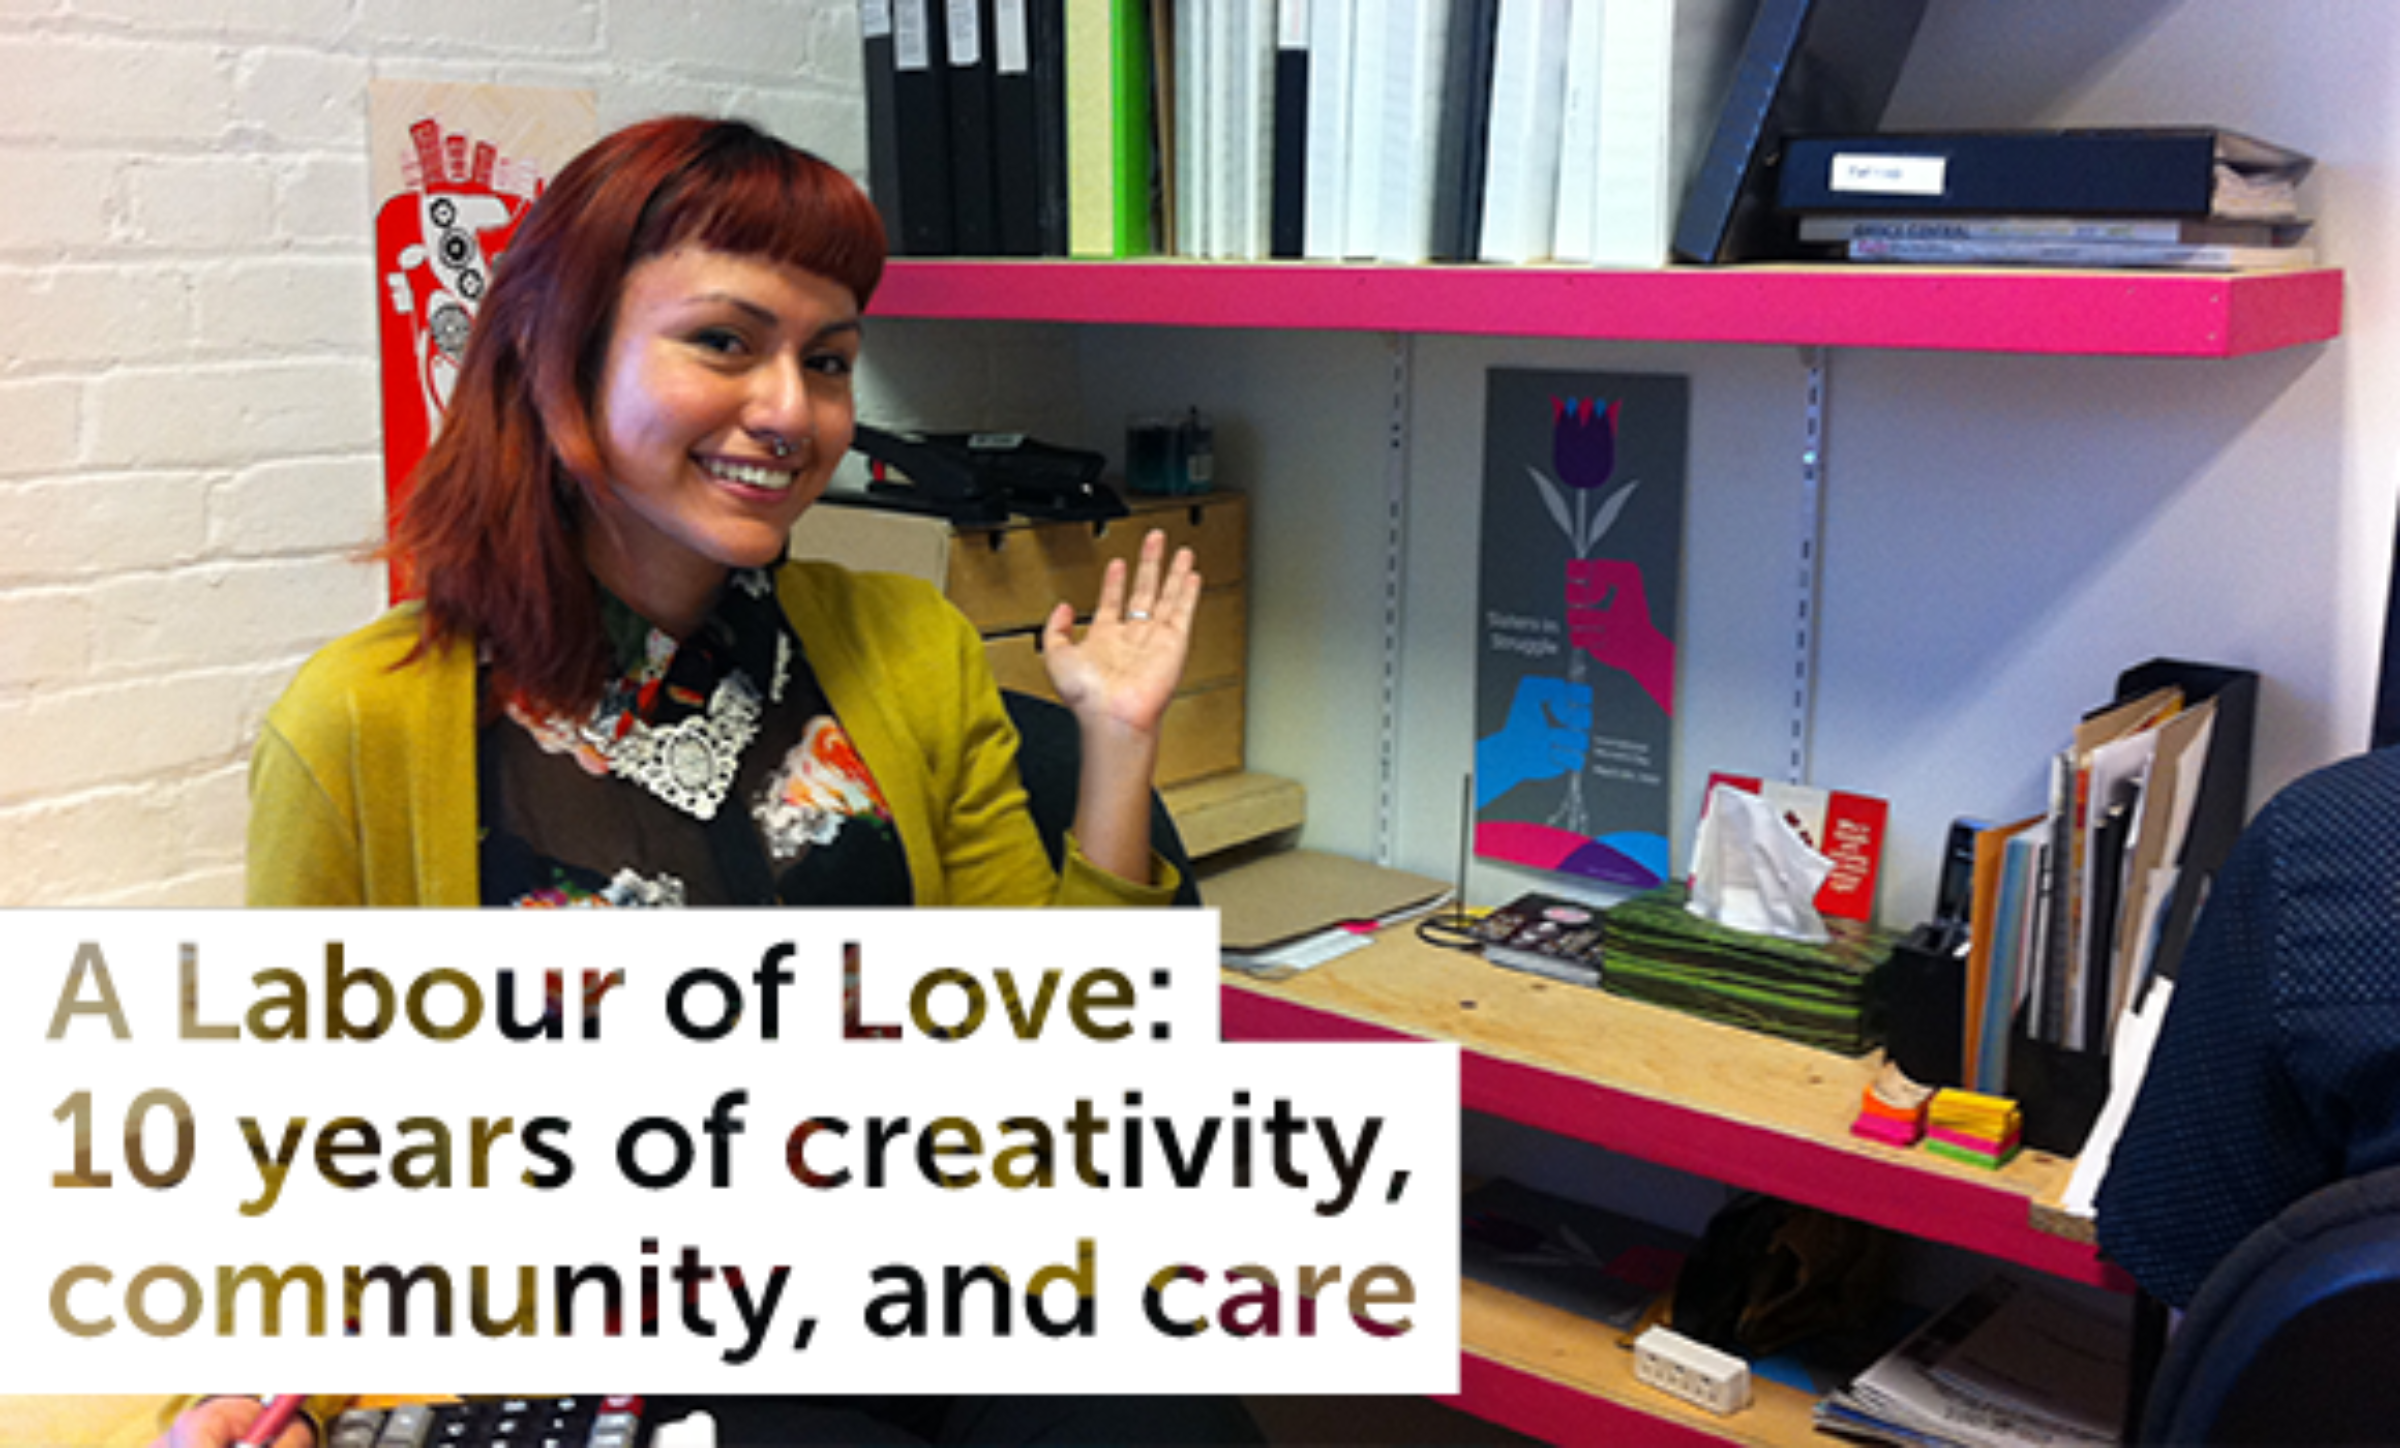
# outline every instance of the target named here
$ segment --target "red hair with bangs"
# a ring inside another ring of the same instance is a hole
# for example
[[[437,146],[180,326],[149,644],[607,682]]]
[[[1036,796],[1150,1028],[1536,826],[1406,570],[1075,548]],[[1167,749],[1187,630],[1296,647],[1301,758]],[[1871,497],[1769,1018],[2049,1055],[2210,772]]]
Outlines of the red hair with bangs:
[[[576,713],[596,705],[610,667],[596,584],[584,563],[579,533],[582,509],[605,480],[590,407],[626,277],[640,261],[687,244],[788,265],[845,285],[863,312],[881,275],[886,249],[881,221],[868,198],[838,168],[740,122],[677,115],[639,123],[605,137],[565,166],[529,212],[502,257],[474,325],[443,426],[420,466],[394,529],[390,550],[409,567],[423,595],[425,644],[464,640],[481,647],[498,680],[540,709]]]

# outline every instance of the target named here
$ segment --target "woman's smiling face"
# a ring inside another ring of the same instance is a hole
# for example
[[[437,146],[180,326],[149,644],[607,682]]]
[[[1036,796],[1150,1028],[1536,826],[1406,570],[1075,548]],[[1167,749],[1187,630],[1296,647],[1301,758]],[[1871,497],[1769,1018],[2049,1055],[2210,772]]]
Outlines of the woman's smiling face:
[[[859,312],[853,293],[837,282],[765,259],[685,246],[637,262],[624,281],[592,408],[605,478],[592,501],[586,558],[602,583],[658,626],[680,633],[699,622],[728,569],[764,565],[777,558],[796,519],[822,492],[853,437],[852,377],[860,342]]]

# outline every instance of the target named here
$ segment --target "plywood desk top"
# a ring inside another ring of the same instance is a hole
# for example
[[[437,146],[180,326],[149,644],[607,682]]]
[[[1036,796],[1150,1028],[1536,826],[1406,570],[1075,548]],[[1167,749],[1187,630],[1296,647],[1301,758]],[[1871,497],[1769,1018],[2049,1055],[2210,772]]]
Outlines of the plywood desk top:
[[[1856,1138],[1848,1130],[1881,1057],[1850,1058],[1488,964],[1476,956],[1423,944],[1405,927],[1389,931],[1373,946],[1279,983],[1225,972],[1224,1031],[1233,1039],[1367,1039],[1390,1034],[1455,1041],[1465,1050],[1463,1105],[1649,1160],[2099,1285],[2124,1287],[2123,1275],[2098,1260],[2090,1243],[2054,1230],[2056,1213],[2035,1213],[2035,1203],[2056,1201],[2073,1167],[2070,1160],[2029,1150],[1997,1172]]]

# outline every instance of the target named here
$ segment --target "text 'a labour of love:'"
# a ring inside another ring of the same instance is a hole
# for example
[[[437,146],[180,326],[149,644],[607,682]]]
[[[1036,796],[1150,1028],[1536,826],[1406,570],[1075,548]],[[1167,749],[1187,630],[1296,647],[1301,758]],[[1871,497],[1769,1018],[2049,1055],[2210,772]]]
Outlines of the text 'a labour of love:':
[[[509,1042],[601,1041],[608,1000],[629,983],[627,971],[583,969],[579,989],[568,991],[565,971],[546,968],[534,986],[511,967],[496,970],[495,1003],[475,975],[445,966],[425,970],[399,985],[381,969],[348,965],[345,942],[325,941],[314,1011],[309,977],[282,965],[250,973],[255,995],[240,1014],[220,1018],[215,995],[206,989],[197,945],[182,943],[178,963],[178,1036],[187,1041],[308,1042],[370,1042],[401,1030],[434,1042],[462,1042],[489,1024]],[[1136,1039],[1137,989],[1131,974],[1105,965],[1068,974],[1053,966],[1027,976],[1005,965],[981,974],[952,963],[921,972],[908,986],[906,1020],[922,1038],[955,1043],[988,1028],[1028,1042],[1065,1036],[1105,1043]],[[706,965],[684,969],[669,983],[663,1002],[667,1023],[686,1041],[719,1041],[739,1032],[765,1042],[785,1039],[787,992],[801,981],[791,966],[799,947],[780,941],[744,977]],[[91,1017],[121,1040],[133,1037],[106,953],[99,942],[85,940],[76,950],[47,1035],[62,1040],[79,1017]],[[893,1042],[904,1035],[900,1021],[868,1020],[864,1007],[865,951],[858,942],[845,942],[832,996],[839,1004],[843,1040]],[[1162,1019],[1151,1023],[1149,1039],[1167,1041],[1172,1026]],[[1164,989],[1171,973],[1155,969],[1149,984]]]

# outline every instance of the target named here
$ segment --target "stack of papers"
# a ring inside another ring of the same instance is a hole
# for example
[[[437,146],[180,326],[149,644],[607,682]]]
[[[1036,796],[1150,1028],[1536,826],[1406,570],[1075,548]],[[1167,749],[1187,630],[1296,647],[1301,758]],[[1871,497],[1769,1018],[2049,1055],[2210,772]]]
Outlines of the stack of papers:
[[[1441,881],[1323,852],[1293,848],[1206,877],[1200,882],[1204,904],[1219,910],[1223,964],[1269,979],[1280,979],[1315,967],[1371,943],[1375,929],[1428,911],[1448,898],[1451,888]]]
[[[2020,1149],[2023,1119],[2018,1103],[2011,1099],[1946,1088],[1935,1094],[1928,1108],[1926,1149],[1939,1156],[1996,1169],[2012,1159]]]
[[[1854,1135],[1900,1147],[1914,1146],[1925,1134],[1928,1104],[1935,1091],[1911,1080],[1888,1060],[1876,1078],[1862,1090],[1862,1110],[1851,1129]]]
[[[1818,1403],[1814,1416],[1819,1429],[1858,1441],[1910,1448],[2103,1448],[2117,1443],[2125,1407],[2127,1325],[2012,1279],[1996,1277],[1933,1319],[1859,1376]]]

